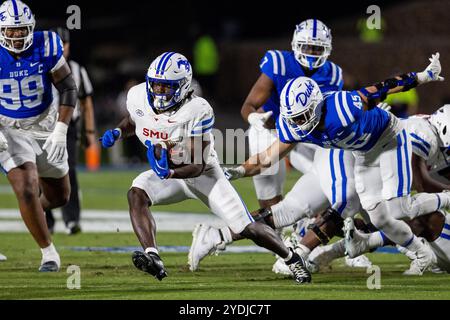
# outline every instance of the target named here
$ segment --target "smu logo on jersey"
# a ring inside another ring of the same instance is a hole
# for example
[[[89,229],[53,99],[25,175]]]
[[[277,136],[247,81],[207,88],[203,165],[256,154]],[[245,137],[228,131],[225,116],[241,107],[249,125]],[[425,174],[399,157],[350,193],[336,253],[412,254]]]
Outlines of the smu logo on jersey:
[[[305,106],[314,89],[314,86],[312,82],[310,81],[309,81],[305,83],[306,89],[306,91],[305,92],[301,92],[296,96],[296,100],[297,104],[299,102],[303,105],[301,106]]]
[[[147,128],[143,128],[143,135],[147,137],[159,139],[163,140],[167,140],[168,138],[168,133],[156,131]]]

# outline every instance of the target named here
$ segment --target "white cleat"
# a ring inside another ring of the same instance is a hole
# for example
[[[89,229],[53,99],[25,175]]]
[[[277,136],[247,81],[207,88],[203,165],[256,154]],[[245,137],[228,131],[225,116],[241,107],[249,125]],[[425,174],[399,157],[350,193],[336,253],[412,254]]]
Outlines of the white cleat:
[[[328,266],[335,258],[334,251],[331,245],[326,245],[324,246],[319,246],[314,249],[309,256],[306,264],[308,269],[312,273],[317,273],[322,269]],[[343,241],[342,244],[343,246]]]
[[[416,276],[414,275],[421,276],[431,266],[436,263],[436,257],[432,251],[427,243],[423,243],[425,244],[414,254],[416,255],[415,259],[411,261],[410,268],[403,273],[403,275],[411,275]]]
[[[6,261],[7,259],[8,258],[4,255],[0,253],[0,261]]]
[[[201,260],[207,256],[215,253],[219,250],[225,250],[225,243],[220,239],[220,235],[219,230],[213,227],[203,224],[197,224],[192,234],[193,236],[193,240],[189,251],[188,258],[189,269],[192,271],[198,270],[199,264]]]
[[[289,267],[284,261],[282,258],[278,258],[274,264],[273,265],[272,270],[274,273],[288,276],[292,276],[292,272]]]
[[[344,229],[343,227],[344,232],[345,254],[351,258],[355,258],[364,253],[369,251],[369,244],[368,242],[369,234],[365,234],[360,232],[355,228],[353,218],[346,218],[344,221]]]
[[[372,266],[372,264],[370,260],[364,255],[361,255],[355,258],[350,258],[346,256],[345,258],[345,262],[347,266],[354,268],[368,268]]]

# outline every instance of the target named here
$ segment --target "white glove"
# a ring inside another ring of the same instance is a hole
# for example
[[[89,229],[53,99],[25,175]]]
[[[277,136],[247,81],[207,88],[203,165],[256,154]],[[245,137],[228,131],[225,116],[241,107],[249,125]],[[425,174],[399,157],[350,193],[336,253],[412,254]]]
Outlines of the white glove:
[[[242,166],[232,167],[224,167],[222,168],[225,175],[227,179],[231,181],[234,180],[241,178],[245,175],[245,168],[241,165]]]
[[[6,138],[2,132],[0,132],[0,152],[6,151],[8,148],[8,143]]]
[[[54,130],[47,139],[43,147],[43,149],[47,151],[47,159],[49,162],[60,161],[63,159],[66,149],[66,144],[68,125],[62,122],[58,121],[56,125]]]
[[[391,110],[391,106],[388,104],[384,102],[379,102],[381,103],[377,104],[377,107],[388,112]]]
[[[273,111],[269,111],[264,113],[254,112],[250,113],[248,117],[248,122],[252,125],[258,130],[263,130],[265,122],[270,118],[273,113]]]
[[[430,63],[427,67],[423,72],[418,72],[417,75],[417,80],[419,84],[422,84],[433,81],[443,81],[444,79],[443,77],[439,76],[441,72],[441,65],[439,59],[439,53],[435,53],[437,54],[433,54],[431,58],[429,58]]]

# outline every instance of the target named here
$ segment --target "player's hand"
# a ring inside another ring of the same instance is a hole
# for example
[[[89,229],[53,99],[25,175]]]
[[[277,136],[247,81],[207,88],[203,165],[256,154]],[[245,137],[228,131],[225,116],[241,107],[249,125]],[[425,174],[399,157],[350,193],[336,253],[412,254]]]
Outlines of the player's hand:
[[[107,130],[99,140],[100,141],[101,141],[103,147],[106,148],[112,147],[117,140],[121,137],[121,133],[120,129],[116,128],[117,129],[111,129]]]
[[[379,102],[381,103],[377,104],[377,107],[388,112],[391,110],[391,106],[387,103],[383,102]]]
[[[241,178],[245,175],[245,168],[241,165],[242,166],[232,167],[224,167],[222,168],[226,178],[230,181],[235,180]]]
[[[419,84],[422,84],[433,81],[442,81],[445,79],[444,78],[440,76],[441,70],[441,65],[439,59],[440,56],[438,52],[435,54],[433,54],[431,58],[429,58],[430,63],[427,67],[423,72],[418,72],[417,75],[417,80]]]
[[[47,151],[47,160],[51,162],[58,162],[62,160],[65,154],[66,150],[66,146],[68,125],[62,122],[58,121],[55,126],[54,130],[47,139],[42,148]]]
[[[167,150],[164,146],[161,150],[160,160],[155,159],[154,146],[149,139],[145,143],[145,144],[148,148],[147,153],[147,158],[150,165],[152,169],[162,181],[169,178],[171,174],[171,172],[169,168]]]
[[[6,138],[2,132],[0,132],[0,152],[3,152],[7,150],[8,148],[8,143]]]
[[[267,111],[269,112],[261,113],[257,112],[253,112],[249,114],[248,119],[249,124],[253,125],[257,130],[263,130],[265,122],[270,118],[273,113],[273,111]]]

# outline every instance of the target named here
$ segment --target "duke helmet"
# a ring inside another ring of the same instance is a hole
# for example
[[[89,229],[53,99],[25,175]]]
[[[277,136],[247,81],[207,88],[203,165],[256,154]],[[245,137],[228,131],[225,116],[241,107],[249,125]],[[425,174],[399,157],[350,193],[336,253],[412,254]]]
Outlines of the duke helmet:
[[[151,64],[146,75],[147,91],[147,95],[150,106],[158,112],[163,112],[171,108],[183,100],[191,90],[192,74],[192,68],[186,57],[178,53],[172,52],[165,52],[156,58]],[[165,88],[164,90],[154,90],[159,85]]]
[[[449,152],[450,150],[450,104],[446,104],[439,109],[430,116],[429,120],[432,125],[437,129],[442,145],[441,147],[445,149]]]
[[[331,53],[332,47],[332,40],[331,31],[322,21],[315,19],[307,19],[296,26],[291,44],[297,61],[303,66],[311,70],[321,67],[326,61]]]
[[[305,137],[313,131],[315,127],[319,124],[322,112],[322,107],[324,98],[318,84],[313,79],[306,77],[300,77],[288,81],[284,87],[280,96],[280,115],[292,125],[298,127],[302,132],[301,137]]]
[[[20,0],[6,0],[0,7],[0,45],[9,51],[15,53],[20,53],[28,49],[33,44],[33,35],[35,24],[35,19],[29,7]],[[17,33],[23,33],[18,36],[8,35],[9,31],[13,30],[15,28]]]

